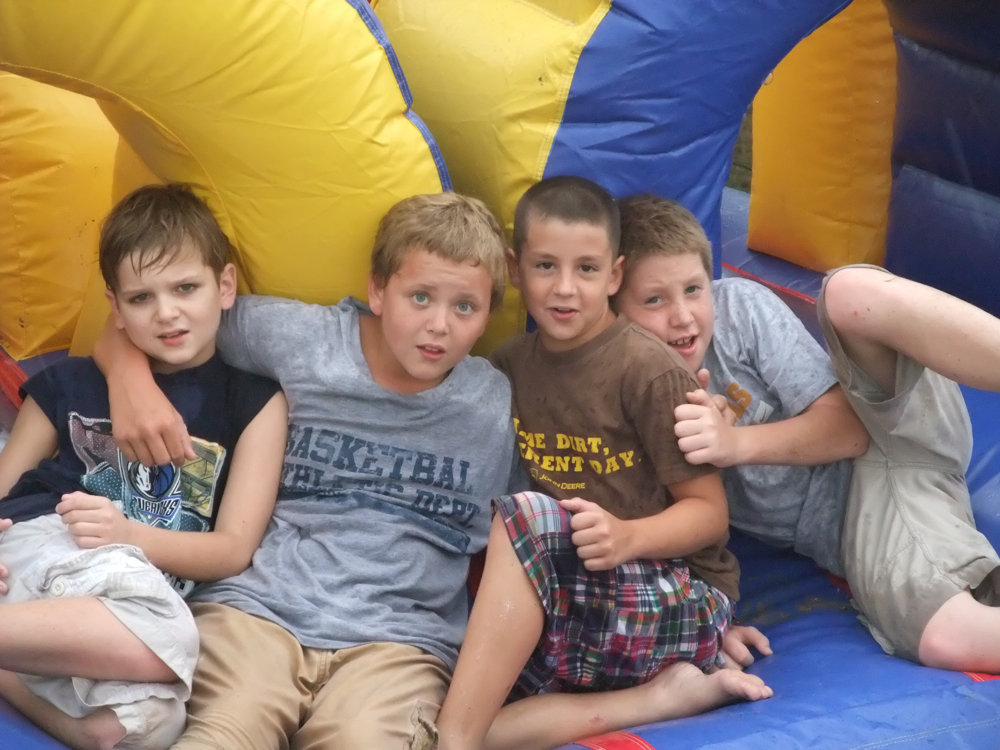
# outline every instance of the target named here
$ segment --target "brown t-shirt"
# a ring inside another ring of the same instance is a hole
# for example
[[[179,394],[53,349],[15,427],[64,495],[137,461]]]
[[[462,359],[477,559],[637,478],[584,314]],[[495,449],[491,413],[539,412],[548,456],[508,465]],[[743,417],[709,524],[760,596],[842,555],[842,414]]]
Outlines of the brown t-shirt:
[[[492,361],[509,376],[513,389],[515,425],[520,452],[536,490],[557,498],[582,497],[597,503],[617,517],[630,520],[655,515],[674,502],[667,486],[715,471],[712,466],[694,466],[686,462],[674,435],[673,407],[686,402],[686,393],[699,387],[677,354],[653,335],[621,318],[588,343],[567,352],[549,352],[532,332],[506,342],[493,353]],[[691,571],[734,599],[738,597],[739,566],[735,556],[724,547],[729,536],[687,558]]]

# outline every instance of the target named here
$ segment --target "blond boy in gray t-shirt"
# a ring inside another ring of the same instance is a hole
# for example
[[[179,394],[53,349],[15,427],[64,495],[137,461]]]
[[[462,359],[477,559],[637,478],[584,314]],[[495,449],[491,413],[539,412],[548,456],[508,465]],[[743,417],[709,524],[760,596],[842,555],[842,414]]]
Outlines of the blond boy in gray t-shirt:
[[[963,671],[1000,672],[1000,558],[974,524],[964,474],[971,451],[971,429],[958,383],[1000,391],[1000,320],[954,297],[871,266],[850,266],[827,274],[817,308],[837,379],[812,382],[819,394],[811,401],[779,387],[774,392],[792,406],[784,414],[773,410],[739,381],[725,380],[725,372],[743,371],[759,352],[750,350],[763,341],[770,347],[758,362],[759,379],[769,387],[816,360],[807,347],[785,348],[790,310],[782,325],[753,316],[762,305],[727,304],[714,309],[709,245],[696,220],[677,203],[648,195],[622,200],[622,250],[627,259],[625,282],[615,301],[619,312],[656,333],[681,355],[706,386],[718,388],[720,395],[697,390],[675,412],[678,444],[691,463],[737,468],[737,480],[754,474],[762,484],[752,493],[732,493],[730,503],[752,496],[761,502],[732,514],[772,529],[759,535],[805,552],[834,571],[840,562],[866,624],[886,651],[932,666]],[[824,482],[823,492],[813,493],[808,481],[793,495],[781,481],[762,491],[769,474],[780,477],[787,467],[806,468],[805,479]],[[833,540],[839,528],[833,510],[843,507],[843,528],[839,560],[814,532],[825,527]],[[820,478],[831,464],[853,458],[851,484]],[[715,347],[713,333],[720,339],[747,339],[743,355]],[[762,298],[768,291],[741,289],[748,296]],[[736,359],[721,366],[719,355]]]

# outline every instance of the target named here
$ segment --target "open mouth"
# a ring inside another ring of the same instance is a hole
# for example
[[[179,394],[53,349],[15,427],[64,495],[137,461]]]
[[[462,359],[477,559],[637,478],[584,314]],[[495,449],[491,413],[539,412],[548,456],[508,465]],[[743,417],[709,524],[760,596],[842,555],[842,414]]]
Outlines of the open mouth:
[[[572,308],[558,307],[551,307],[550,310],[553,316],[560,318],[566,318],[570,317],[575,314],[576,310]]]
[[[426,356],[433,359],[438,359],[444,356],[445,352],[445,348],[435,345],[419,345],[418,349]]]
[[[181,342],[188,331],[180,330],[178,331],[173,331],[159,335],[158,338],[165,343],[169,345],[175,345]]]

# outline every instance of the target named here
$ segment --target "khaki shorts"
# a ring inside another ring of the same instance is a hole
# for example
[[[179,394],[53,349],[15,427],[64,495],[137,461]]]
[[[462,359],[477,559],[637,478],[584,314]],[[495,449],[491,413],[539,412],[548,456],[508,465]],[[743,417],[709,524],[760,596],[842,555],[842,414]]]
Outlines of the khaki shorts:
[[[321,747],[325,750],[406,750],[432,745],[436,732],[434,724],[451,675],[443,661],[411,645],[381,642],[333,650],[303,647],[290,632],[272,622],[222,604],[194,603],[192,607],[202,638],[202,652],[198,662],[186,731],[174,746],[174,750],[282,750]]]
[[[71,597],[95,597],[181,678],[173,683],[144,683],[121,681],[96,681],[82,678],[21,675],[30,690],[71,716],[81,717],[100,707],[112,708],[127,733],[122,748],[167,748],[180,733],[184,724],[184,702],[188,698],[198,652],[198,632],[186,603],[136,546],[110,545],[88,550],[80,549],[58,516],[51,514],[16,524],[0,535],[0,559],[10,571],[8,595],[0,598],[0,606],[25,601]]]
[[[971,456],[971,426],[962,393],[956,384],[902,355],[897,358],[895,394],[885,394],[845,353],[826,313],[823,293],[817,303],[819,318],[837,376],[853,408],[871,435],[868,453],[855,460],[843,529],[842,552],[847,580],[863,620],[886,652],[916,660],[920,639],[929,619],[950,598],[966,589],[986,604],[1000,606],[1000,559],[988,540],[975,527],[964,476]]]

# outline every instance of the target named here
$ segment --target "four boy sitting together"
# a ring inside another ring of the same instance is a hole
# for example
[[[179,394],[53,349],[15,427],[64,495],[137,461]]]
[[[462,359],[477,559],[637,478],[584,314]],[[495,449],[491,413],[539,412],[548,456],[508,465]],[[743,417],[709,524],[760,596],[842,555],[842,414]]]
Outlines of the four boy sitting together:
[[[957,382],[1000,391],[1000,320],[951,296],[870,266],[830,272],[817,305],[829,355],[772,293],[744,279],[711,280],[711,246],[694,217],[675,202],[645,194],[616,202],[602,187],[580,177],[555,177],[534,184],[516,206],[511,251],[496,220],[480,201],[451,193],[410,197],[389,210],[375,236],[367,305],[349,297],[334,307],[236,293],[228,242],[202,202],[182,186],[148,186],[130,195],[111,212],[102,231],[100,262],[114,313],[91,359],[68,358],[26,382],[23,406],[0,458],[1,534],[0,694],[61,740],[77,748],[551,748],[584,736],[772,696],[771,687],[741,668],[771,649],[759,630],[732,624],[739,596],[739,563],[726,547],[729,523],[776,546],[793,548],[847,579],[863,620],[887,652],[946,669],[1000,672],[1000,558],[974,525],[963,475],[971,450],[971,428]],[[507,271],[536,327],[482,359],[469,354],[504,293]],[[486,548],[483,577],[469,613],[468,560]]]

